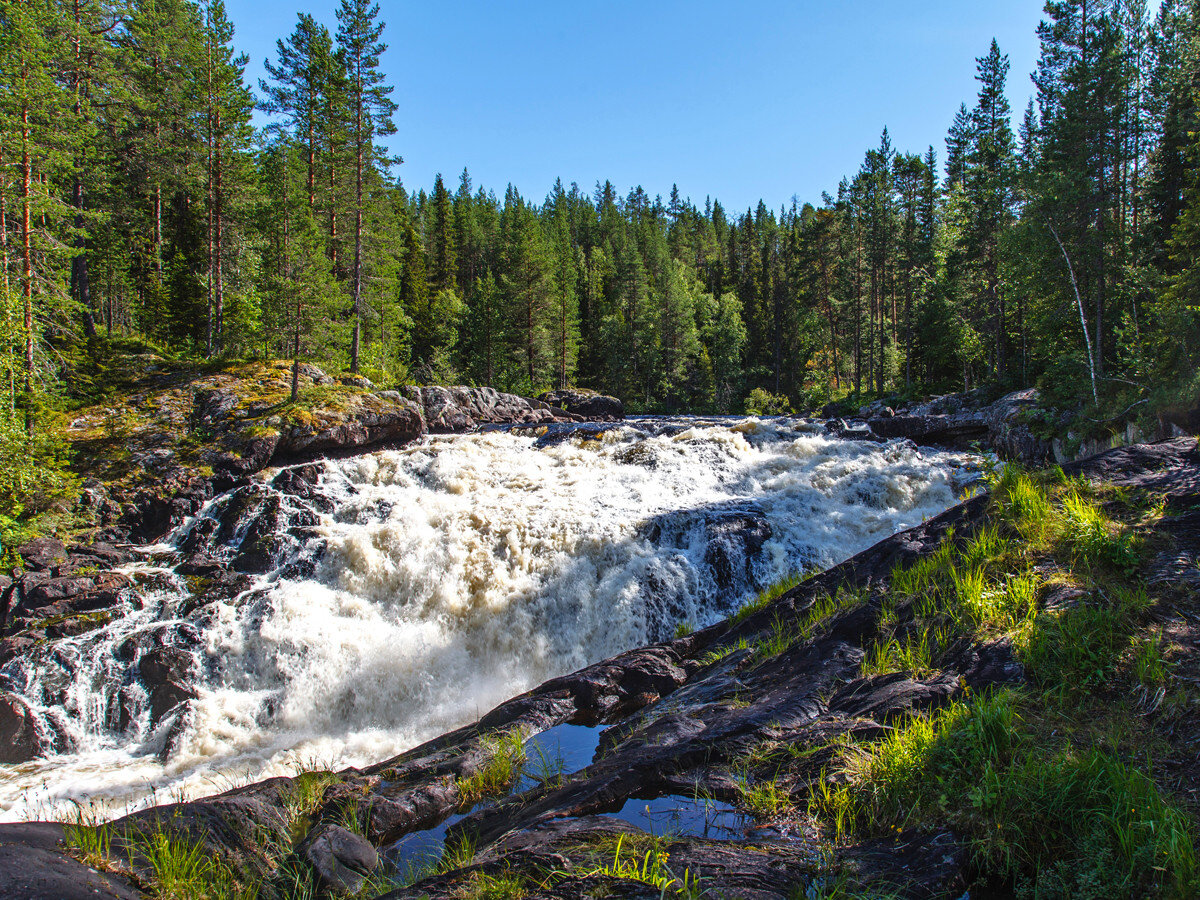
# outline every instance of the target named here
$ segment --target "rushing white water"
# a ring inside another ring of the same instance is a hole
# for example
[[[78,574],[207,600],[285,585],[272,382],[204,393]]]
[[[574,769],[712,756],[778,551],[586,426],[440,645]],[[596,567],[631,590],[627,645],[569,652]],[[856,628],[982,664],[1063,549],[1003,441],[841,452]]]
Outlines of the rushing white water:
[[[314,763],[338,767],[376,762],[480,715],[497,703],[546,679],[671,633],[684,620],[700,627],[726,615],[753,591],[798,568],[826,567],[953,504],[975,461],[967,455],[836,440],[798,422],[748,420],[631,424],[542,446],[531,436],[505,432],[428,439],[409,447],[326,463],[321,488],[332,509],[284,548],[279,567],[239,596],[187,614],[185,581],[164,571],[138,570],[150,583],[129,600],[127,614],[102,630],[56,642],[51,650],[5,669],[3,679],[70,734],[75,750],[22,766],[0,767],[0,819],[20,819],[53,811],[72,801],[103,803],[113,810],[212,792]],[[198,661],[197,700],[151,729],[144,691],[129,674],[128,647],[183,619]],[[132,723],[118,733],[111,710],[120,689],[134,711]]]

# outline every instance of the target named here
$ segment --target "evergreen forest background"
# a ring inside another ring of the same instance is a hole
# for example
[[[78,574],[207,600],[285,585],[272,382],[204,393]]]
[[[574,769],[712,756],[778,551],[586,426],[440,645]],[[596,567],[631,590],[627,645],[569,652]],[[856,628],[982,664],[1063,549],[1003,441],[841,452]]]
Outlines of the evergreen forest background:
[[[1037,385],[1046,401],[1093,426],[1197,401],[1200,329],[1200,1],[1166,0],[1152,17],[1144,0],[1053,0],[1045,5],[1034,101],[1015,119],[1006,97],[1009,61],[995,42],[978,58],[978,95],[962,105],[944,142],[910,152],[892,146],[887,130],[836,190],[809,203],[728,211],[719,201],[556,182],[542,199],[475,185],[469,174],[408,186],[380,142],[405,122],[379,64],[386,26],[369,0],[341,0],[334,33],[302,12],[257,85],[248,85],[221,0],[0,0],[0,430],[10,515],[20,515],[21,481],[64,460],[53,434],[61,410],[101,390],[108,358],[143,349],[177,359],[297,358],[364,374],[383,387],[405,382],[477,384],[526,395],[569,385],[616,394],[634,411],[761,412],[813,409],[831,400]],[[251,126],[256,108],[271,115],[266,130]]]

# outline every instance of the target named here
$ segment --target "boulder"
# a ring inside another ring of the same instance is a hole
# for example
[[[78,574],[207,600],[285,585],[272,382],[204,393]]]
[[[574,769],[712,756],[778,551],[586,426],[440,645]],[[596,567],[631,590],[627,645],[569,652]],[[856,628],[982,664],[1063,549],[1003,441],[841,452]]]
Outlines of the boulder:
[[[385,399],[375,394],[359,394],[350,409],[338,411],[321,409],[314,416],[312,424],[292,426],[281,435],[272,455],[279,457],[311,456],[319,453],[352,451],[380,443],[403,443],[419,437],[425,430],[420,409],[412,403]]]
[[[192,428],[203,427],[210,428],[228,419],[239,404],[239,396],[231,390],[212,388],[197,390],[194,396],[189,422]]]
[[[0,825],[0,896],[22,900],[140,900],[145,896],[122,876],[109,872],[103,873],[64,853],[64,827],[58,823],[32,822]]]
[[[757,507],[749,507],[742,510],[725,510],[706,516],[705,531],[708,539],[705,547],[704,560],[719,587],[726,591],[744,582],[754,561],[760,553],[765,542],[771,538],[773,531],[763,511]]]
[[[334,379],[328,375],[321,369],[315,365],[308,363],[299,363],[297,369],[299,375],[310,380],[314,385],[330,385],[335,383]]]
[[[416,403],[421,409],[426,429],[431,433],[460,433],[473,429],[477,422],[460,406],[450,388],[431,386],[425,387],[405,386],[403,392],[406,397]]]
[[[336,376],[336,381],[344,386],[356,388],[369,391],[374,390],[374,384],[364,376],[356,374],[348,373]]]
[[[17,552],[21,557],[26,568],[32,571],[50,571],[67,562],[68,555],[65,547],[62,542],[50,537],[39,537],[26,542],[16,548]]]
[[[180,647],[167,646],[152,649],[142,655],[138,663],[138,671],[149,696],[149,704],[151,715],[151,727],[155,726],[180,704],[197,698],[198,694],[190,682],[195,665],[195,659],[192,653]]]
[[[337,825],[324,824],[319,826],[308,835],[297,849],[297,853],[311,867],[322,887],[330,891],[354,894],[360,890],[365,876],[378,866],[379,858],[376,850],[368,840]]]
[[[96,587],[96,582],[90,577],[65,577],[61,578],[51,578],[37,582],[23,591],[22,607],[29,610],[40,609],[61,600],[73,598]]]
[[[35,711],[23,698],[5,691],[0,693],[0,764],[19,764],[44,756],[55,749],[55,739],[40,721]]]
[[[562,409],[571,414],[590,419],[623,419],[625,414],[622,401],[615,397],[603,395],[588,391],[562,389],[545,393],[538,398],[543,402]]]
[[[831,402],[822,407],[820,414],[821,418],[829,420],[834,419],[844,418],[853,414],[854,410],[846,404],[839,402]]]

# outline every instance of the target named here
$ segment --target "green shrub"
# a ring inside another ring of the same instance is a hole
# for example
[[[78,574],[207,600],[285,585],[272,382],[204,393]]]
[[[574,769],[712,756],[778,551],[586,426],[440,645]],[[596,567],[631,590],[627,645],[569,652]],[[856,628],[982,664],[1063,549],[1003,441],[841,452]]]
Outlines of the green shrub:
[[[746,399],[744,407],[747,415],[758,416],[774,416],[791,415],[793,410],[787,397],[783,395],[775,395],[762,388],[754,388]]]

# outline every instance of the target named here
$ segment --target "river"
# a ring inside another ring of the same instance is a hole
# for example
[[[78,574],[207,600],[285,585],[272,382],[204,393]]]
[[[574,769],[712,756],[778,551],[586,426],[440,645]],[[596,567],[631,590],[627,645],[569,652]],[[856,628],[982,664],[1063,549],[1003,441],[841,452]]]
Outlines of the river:
[[[979,458],[966,454],[835,439],[815,425],[791,419],[647,419],[547,436],[506,430],[425,439],[400,449],[323,462],[316,499],[275,496],[269,487],[256,488],[258,501],[271,496],[282,511],[269,572],[254,577],[248,591],[193,609],[195,583],[172,571],[178,549],[211,533],[209,553],[228,562],[249,526],[234,508],[247,494],[219,496],[128,571],[138,580],[117,620],[88,634],[49,643],[0,670],[0,684],[21,694],[68,738],[70,751],[19,766],[0,767],[0,820],[60,816],[80,802],[107,816],[145,805],[210,794],[272,775],[374,763],[474,719],[501,701],[550,678],[642,644],[671,637],[679,626],[703,627],[728,615],[759,589],[794,571],[826,568],[953,505],[979,470]],[[193,697],[154,722],[138,663],[147,650],[165,643],[191,654]]]

